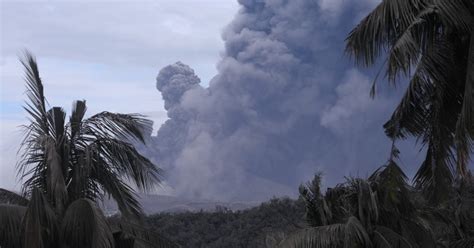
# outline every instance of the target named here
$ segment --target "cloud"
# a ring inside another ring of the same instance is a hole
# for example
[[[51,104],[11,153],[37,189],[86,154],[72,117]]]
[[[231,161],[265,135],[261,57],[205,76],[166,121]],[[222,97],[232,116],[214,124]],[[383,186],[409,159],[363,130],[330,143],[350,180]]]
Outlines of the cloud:
[[[327,109],[323,111],[321,118],[321,126],[330,128],[337,132],[345,128],[352,128],[353,123],[352,122],[359,117],[365,118],[367,114],[372,115],[380,115],[387,110],[390,105],[385,99],[380,97],[373,99],[369,98],[369,94],[372,82],[366,75],[355,69],[352,69],[347,72],[341,84],[336,87],[335,92],[336,90],[337,99],[335,103]],[[357,122],[361,122],[360,118]]]

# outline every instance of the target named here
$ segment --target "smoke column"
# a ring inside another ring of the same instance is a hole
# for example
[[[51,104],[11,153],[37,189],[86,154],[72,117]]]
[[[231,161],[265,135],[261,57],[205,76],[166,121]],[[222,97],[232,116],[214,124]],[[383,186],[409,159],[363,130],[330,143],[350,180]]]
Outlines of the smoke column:
[[[240,0],[241,9],[224,31],[225,51],[217,65],[218,73],[205,88],[200,85],[200,80],[189,66],[179,62],[164,68],[160,71],[156,81],[156,88],[161,92],[169,118],[153,138],[153,156],[157,163],[167,171],[169,183],[179,195],[188,197],[224,200],[262,200],[281,195],[296,196],[298,184],[311,178],[316,171],[323,171],[327,186],[342,181],[344,176],[354,175],[365,176],[375,168],[383,164],[388,156],[390,143],[383,133],[382,125],[389,116],[395,105],[397,97],[383,92],[374,100],[369,98],[369,91],[374,73],[358,70],[344,54],[344,40],[347,34],[374,5],[378,1],[329,0]]]

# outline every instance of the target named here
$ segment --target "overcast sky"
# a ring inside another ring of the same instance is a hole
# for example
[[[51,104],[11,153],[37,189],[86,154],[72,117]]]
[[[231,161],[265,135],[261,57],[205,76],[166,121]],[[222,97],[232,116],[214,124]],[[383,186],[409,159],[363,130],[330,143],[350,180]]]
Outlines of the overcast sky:
[[[166,118],[160,93],[155,88],[155,78],[158,72],[163,66],[179,61],[190,65],[205,85],[216,72],[216,64],[223,49],[221,34],[224,27],[236,14],[238,7],[236,0],[171,0],[129,1],[92,0],[88,1],[74,0],[54,1],[32,0],[26,1],[0,0],[1,45],[0,70],[0,99],[1,103],[0,120],[0,187],[18,188],[14,170],[20,134],[19,125],[25,123],[25,113],[22,109],[24,93],[23,71],[17,58],[26,48],[36,55],[45,88],[45,92],[51,106],[63,106],[69,113],[72,101],[78,99],[87,99],[89,115],[103,110],[127,113],[141,112],[150,116],[155,122],[155,128],[159,127]]]

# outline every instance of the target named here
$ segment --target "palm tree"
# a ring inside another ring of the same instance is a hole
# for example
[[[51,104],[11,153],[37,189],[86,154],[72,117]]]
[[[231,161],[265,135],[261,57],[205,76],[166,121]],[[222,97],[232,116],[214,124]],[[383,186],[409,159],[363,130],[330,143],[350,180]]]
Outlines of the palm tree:
[[[447,200],[452,184],[458,179],[465,179],[469,173],[468,166],[474,146],[474,2],[470,0],[384,0],[354,28],[347,39],[347,51],[362,66],[372,66],[379,64],[377,59],[383,55],[387,56],[383,63],[388,80],[392,85],[405,78],[409,78],[409,84],[405,94],[388,122],[384,125],[386,133],[393,140],[404,139],[410,136],[415,137],[426,147],[426,157],[414,178],[415,185],[435,204]],[[375,79],[371,94],[375,93]]]
[[[347,179],[347,182],[330,189],[323,195],[320,190],[321,174],[317,174],[311,183],[300,187],[300,195],[306,203],[306,216],[309,227],[296,232],[280,244],[280,247],[303,248],[331,248],[352,247],[357,248],[376,247],[435,247],[435,241],[431,234],[430,226],[425,225],[425,221],[421,214],[415,207],[410,195],[409,187],[406,181],[406,177],[393,158],[387,164],[380,168],[367,179]]]
[[[387,248],[397,247],[401,248],[430,247],[448,247],[469,248],[474,245],[474,193],[474,177],[468,177],[464,184],[458,185],[453,188],[455,193],[451,194],[449,200],[439,205],[433,205],[416,189],[411,187],[407,182],[408,178],[397,164],[399,152],[397,148],[393,145],[390,157],[386,164],[378,169],[368,179],[356,179],[348,178],[346,182],[329,189],[323,194],[321,190],[321,173],[317,173],[312,181],[299,187],[300,195],[306,206],[306,216],[308,227],[294,233],[281,243],[279,247],[292,248],[321,248],[362,247]]]
[[[386,53],[387,57],[383,64],[388,81],[394,85],[404,78],[409,78],[409,85],[403,98],[390,119],[384,126],[387,134],[394,142],[389,162],[367,179],[351,179],[322,194],[320,188],[320,174],[311,183],[300,188],[301,197],[305,200],[309,227],[296,233],[282,243],[281,247],[470,247],[474,244],[473,211],[474,201],[471,175],[467,167],[474,147],[474,2],[470,0],[383,0],[350,34],[347,40],[347,51],[363,66],[372,66],[379,63],[377,59]],[[414,178],[416,189],[412,189],[407,182],[407,178],[396,162],[399,153],[395,146],[395,140],[416,137],[427,148],[426,158]],[[371,93],[375,94],[377,75]],[[461,184],[453,184],[458,179]]]
[[[22,143],[21,159],[17,166],[18,172],[24,182],[21,196],[0,188],[0,247],[25,247],[29,248],[56,247],[78,248],[83,247],[126,247],[122,241],[128,241],[131,246],[136,240],[143,244],[151,241],[155,243],[148,247],[176,247],[164,239],[148,234],[138,225],[142,212],[134,187],[139,190],[148,190],[160,183],[161,171],[150,160],[139,154],[131,143],[136,141],[145,142],[144,132],[151,128],[151,122],[139,114],[122,114],[103,112],[85,119],[86,101],[74,101],[69,123],[66,119],[66,114],[62,108],[54,107],[48,110],[42,83],[35,58],[28,51],[21,61],[26,71],[27,100],[25,108],[29,115],[30,124],[25,127],[25,137]],[[116,202],[124,220],[120,225],[111,226],[97,204],[106,196],[110,196]]]

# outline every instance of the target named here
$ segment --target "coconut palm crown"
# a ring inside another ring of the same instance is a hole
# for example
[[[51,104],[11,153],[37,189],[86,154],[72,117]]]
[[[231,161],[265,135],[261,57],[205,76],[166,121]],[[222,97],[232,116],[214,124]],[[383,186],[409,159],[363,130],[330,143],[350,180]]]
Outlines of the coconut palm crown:
[[[469,163],[474,147],[474,0],[384,0],[354,28],[347,39],[347,51],[362,66],[373,66],[378,64],[378,58],[386,55],[381,72],[384,68],[389,82],[393,84],[408,77],[409,83],[406,92],[390,119],[384,126],[387,135],[394,140],[414,137],[420,141],[426,149],[426,157],[414,178],[416,186],[423,191],[434,204],[447,200],[451,186],[456,181],[461,181],[467,177]],[[375,93],[375,82],[371,92]]]
[[[18,173],[23,182],[22,196],[0,188],[0,247],[25,247],[29,248],[54,247],[115,247],[115,234],[97,204],[106,196],[110,196],[117,204],[119,210],[124,218],[131,221],[138,221],[143,212],[137,199],[136,190],[146,191],[160,183],[162,171],[133,147],[132,142],[145,142],[144,134],[151,131],[152,122],[137,114],[122,114],[103,112],[86,118],[86,101],[75,101],[68,122],[64,110],[58,106],[48,109],[43,86],[35,58],[27,51],[21,61],[25,69],[26,90],[27,100],[24,108],[29,115],[29,125],[24,126],[25,135],[20,152],[20,160],[17,165]]]

